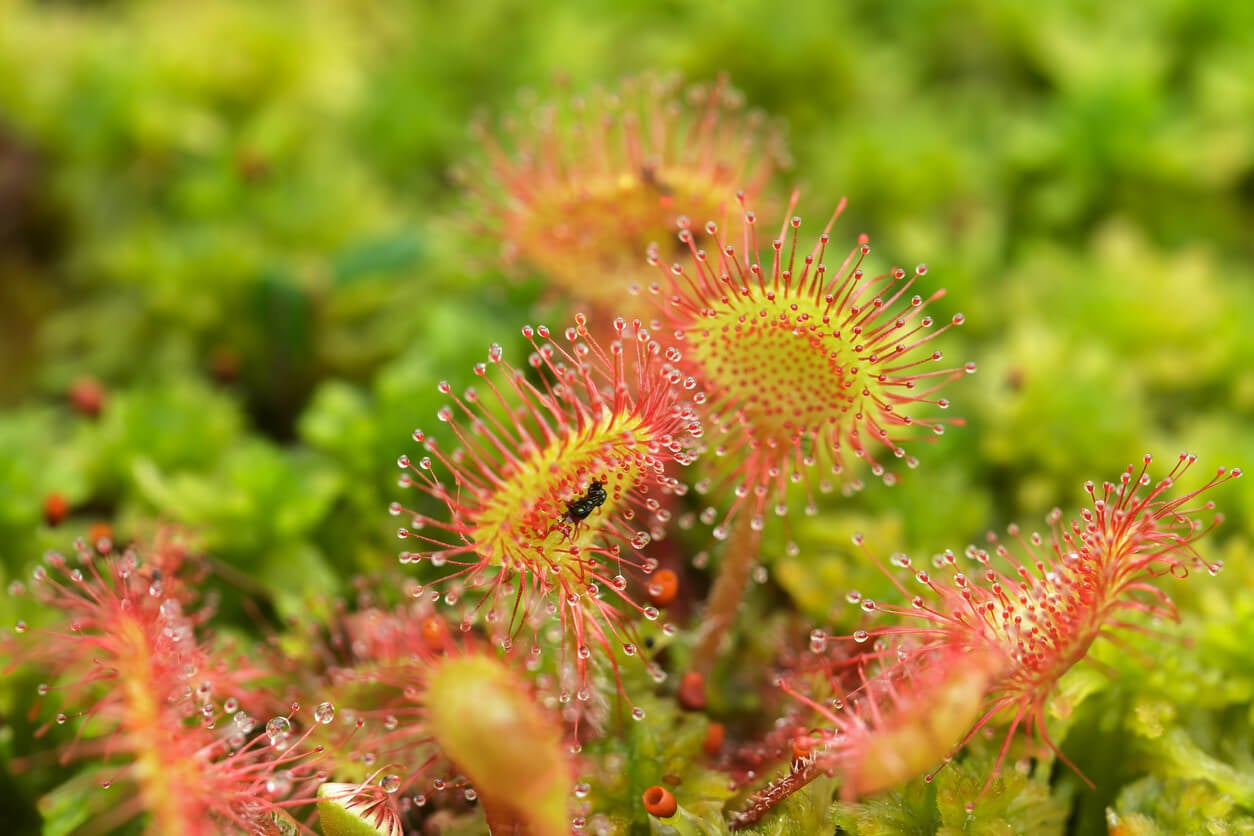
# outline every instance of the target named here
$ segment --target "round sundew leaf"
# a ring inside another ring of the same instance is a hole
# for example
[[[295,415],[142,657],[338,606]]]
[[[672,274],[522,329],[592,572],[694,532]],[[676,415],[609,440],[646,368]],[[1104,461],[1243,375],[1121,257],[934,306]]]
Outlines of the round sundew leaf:
[[[940,665],[912,685],[919,686],[918,698],[908,695],[895,706],[882,727],[864,735],[865,740],[847,772],[845,785],[842,790],[846,800],[891,788],[923,773],[950,753],[976,721],[984,708],[984,697],[989,683],[997,674],[997,659],[972,659],[970,665]]]
[[[477,654],[445,659],[430,673],[425,701],[429,727],[441,749],[471,781],[486,812],[524,824],[537,836],[569,832],[567,801],[572,785],[560,739],[560,731],[532,699],[514,671],[495,659]]]
[[[395,817],[372,816],[376,821],[369,820],[373,806],[362,795],[355,792],[357,785],[344,783],[326,782],[321,785],[317,792],[318,799],[317,805],[322,836],[400,836],[399,824]]]
[[[568,296],[630,317],[652,315],[652,308],[643,297],[629,293],[642,252],[652,242],[664,242],[668,258],[681,253],[674,236],[675,217],[685,215],[702,221],[722,214],[724,204],[739,188],[758,200],[765,190],[772,172],[788,165],[788,153],[779,126],[742,107],[742,97],[723,77],[711,85],[684,86],[675,76],[645,75],[625,78],[614,88],[585,92],[578,101],[538,102],[524,119],[515,114],[497,129],[483,122],[475,125],[476,142],[485,152],[459,169],[457,176],[475,196],[474,211],[502,242],[506,264],[521,264],[544,276],[551,295]]]

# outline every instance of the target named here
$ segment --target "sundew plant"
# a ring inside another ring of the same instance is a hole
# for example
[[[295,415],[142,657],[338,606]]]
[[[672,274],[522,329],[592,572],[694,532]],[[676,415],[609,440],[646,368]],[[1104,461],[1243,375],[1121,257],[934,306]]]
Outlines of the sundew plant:
[[[1238,3],[1026,7],[988,2],[639,8],[593,15],[553,2],[448,6],[283,0],[267,4],[38,3],[0,2],[0,789],[12,834],[657,834],[1152,834],[1253,832],[1254,491],[1242,472],[1254,455],[1254,269],[1251,265],[1254,18]]]

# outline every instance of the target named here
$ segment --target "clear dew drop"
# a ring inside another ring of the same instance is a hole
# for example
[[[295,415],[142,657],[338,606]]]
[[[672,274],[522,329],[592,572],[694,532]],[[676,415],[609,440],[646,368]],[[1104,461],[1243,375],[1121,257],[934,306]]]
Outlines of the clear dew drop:
[[[642,613],[647,620],[654,621],[660,616],[660,612],[656,607],[648,606],[642,610]]]
[[[643,709],[639,707],[633,707],[631,712],[631,716],[633,720],[640,721],[644,719],[646,715]]]
[[[291,791],[292,785],[291,775],[285,771],[281,771],[275,773],[268,778],[265,785],[267,793],[273,797],[281,797],[286,795]]]
[[[266,725],[266,734],[272,745],[276,746],[285,741],[291,732],[291,723],[285,717],[277,716],[270,719]]]
[[[870,634],[864,630],[857,630],[852,635],[853,640],[858,643],[864,643],[869,640]]]
[[[320,724],[327,725],[333,721],[335,714],[335,709],[333,704],[329,702],[322,702],[314,709],[314,719]]]
[[[401,779],[399,775],[393,774],[383,775],[379,782],[379,785],[383,791],[389,794],[393,794],[400,790],[401,783]]]

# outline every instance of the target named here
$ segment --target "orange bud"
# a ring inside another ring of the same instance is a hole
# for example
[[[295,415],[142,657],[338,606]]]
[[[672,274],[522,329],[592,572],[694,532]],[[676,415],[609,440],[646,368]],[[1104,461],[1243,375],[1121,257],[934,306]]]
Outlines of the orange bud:
[[[652,815],[661,818],[668,818],[674,815],[678,809],[678,803],[673,793],[658,784],[646,789],[642,796],[643,805],[646,811]]]
[[[681,707],[687,710],[696,711],[704,709],[706,705],[705,681],[703,675],[696,671],[689,671],[683,675],[677,694],[677,699]]]
[[[70,505],[67,499],[59,492],[48,493],[44,500],[43,507],[44,519],[48,526],[54,527],[60,524],[70,512]]]
[[[422,620],[420,627],[420,633],[425,645],[434,652],[443,652],[449,639],[449,632],[447,627],[441,619],[432,616]]]
[[[113,541],[113,532],[111,527],[108,523],[102,522],[92,523],[88,530],[87,539],[90,546],[103,554],[107,553],[111,550]]]
[[[678,592],[679,584],[678,577],[674,571],[667,569],[663,569],[656,572],[648,582],[646,588],[648,596],[652,603],[660,607],[666,606],[673,602]]]
[[[722,723],[712,722],[707,727],[706,735],[702,747],[704,752],[711,757],[717,756],[721,751],[725,736],[725,728]]]
[[[103,384],[93,378],[81,378],[73,383],[68,392],[68,397],[71,405],[76,412],[87,417],[94,418],[98,417],[103,408],[106,397],[106,391]]]

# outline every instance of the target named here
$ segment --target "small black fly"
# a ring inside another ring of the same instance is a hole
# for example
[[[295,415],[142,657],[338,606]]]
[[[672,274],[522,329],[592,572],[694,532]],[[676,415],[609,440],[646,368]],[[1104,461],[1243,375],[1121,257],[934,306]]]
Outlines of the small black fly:
[[[594,480],[590,484],[585,494],[579,498],[567,504],[566,518],[575,522],[584,520],[597,508],[604,504],[607,498],[607,494],[602,483],[598,480]]]

